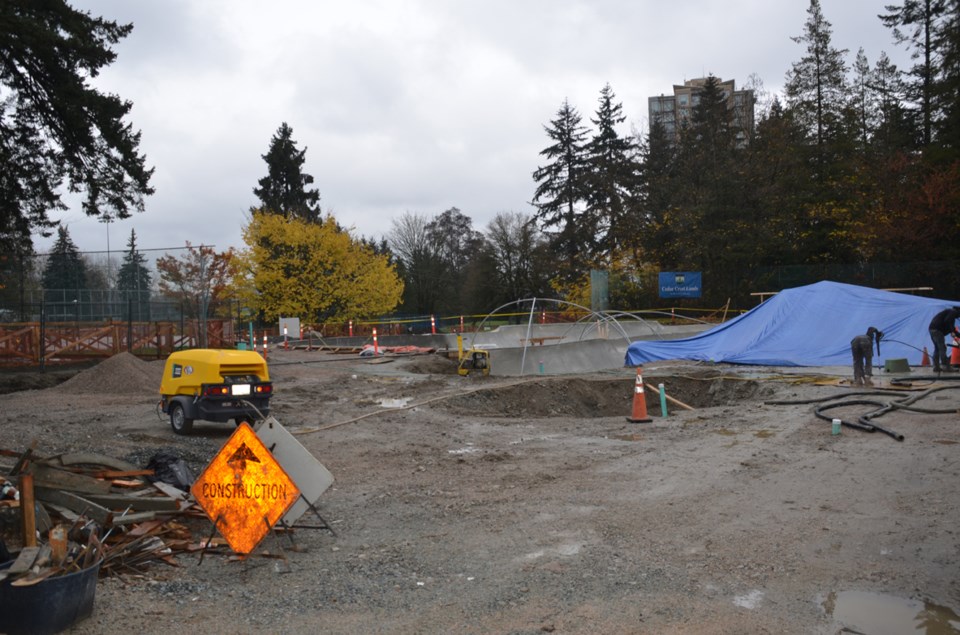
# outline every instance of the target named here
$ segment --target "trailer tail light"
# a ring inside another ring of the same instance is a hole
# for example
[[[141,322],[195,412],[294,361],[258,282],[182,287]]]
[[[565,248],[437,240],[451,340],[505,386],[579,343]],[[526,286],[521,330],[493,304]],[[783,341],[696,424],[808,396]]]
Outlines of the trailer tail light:
[[[204,391],[204,396],[208,397],[212,397],[230,394],[230,387],[223,385],[215,385],[213,386],[207,386]]]
[[[268,384],[261,384],[263,385],[258,385],[254,387],[254,391],[258,394],[268,394],[272,393],[272,385]]]

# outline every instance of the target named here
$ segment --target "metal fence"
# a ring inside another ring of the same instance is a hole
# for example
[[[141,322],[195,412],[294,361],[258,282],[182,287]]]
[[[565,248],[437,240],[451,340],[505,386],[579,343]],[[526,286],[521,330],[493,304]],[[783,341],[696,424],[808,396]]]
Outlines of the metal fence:
[[[150,322],[160,321],[173,322],[198,318],[196,309],[180,302],[155,297],[148,291],[121,291],[110,289],[59,289],[29,292],[17,301],[0,304],[0,322],[38,322],[42,319],[49,323],[121,321]],[[240,320],[241,304],[237,299],[230,298],[209,304],[205,317]]]

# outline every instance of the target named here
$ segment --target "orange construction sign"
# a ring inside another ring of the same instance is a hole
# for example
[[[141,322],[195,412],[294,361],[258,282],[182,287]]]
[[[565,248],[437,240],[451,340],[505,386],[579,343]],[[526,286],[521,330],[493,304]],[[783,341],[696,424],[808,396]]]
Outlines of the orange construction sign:
[[[246,555],[252,551],[300,496],[300,491],[248,424],[242,423],[192,486],[191,493],[235,552]]]

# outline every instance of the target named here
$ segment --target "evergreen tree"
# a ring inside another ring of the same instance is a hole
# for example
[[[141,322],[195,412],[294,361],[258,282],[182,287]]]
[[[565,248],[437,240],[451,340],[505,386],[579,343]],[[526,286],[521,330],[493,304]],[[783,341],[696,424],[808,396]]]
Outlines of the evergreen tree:
[[[611,86],[607,83],[601,91],[595,119],[591,119],[597,130],[586,147],[588,170],[587,215],[596,231],[597,255],[609,259],[610,255],[634,244],[639,228],[636,212],[635,198],[637,190],[639,166],[635,158],[636,148],[633,139],[628,136],[620,136],[616,128],[627,119],[622,113],[622,104],[614,102],[615,96]]]
[[[259,187],[252,190],[260,201],[259,211],[277,214],[287,218],[296,218],[315,223],[320,223],[319,191],[306,187],[314,182],[314,177],[303,171],[306,149],[298,150],[296,142],[292,138],[292,130],[285,121],[273,136],[267,154],[261,155],[268,167],[268,175],[258,181]]]
[[[793,63],[791,70],[787,75],[785,90],[788,106],[793,110],[796,121],[807,129],[821,154],[818,158],[823,159],[824,146],[836,135],[843,119],[842,110],[846,89],[844,56],[848,50],[834,48],[832,44],[832,30],[830,22],[825,19],[822,13],[819,0],[811,0],[803,35],[792,38],[795,42],[806,45],[806,52],[800,61]]]
[[[822,15],[819,0],[811,0],[804,35],[793,39],[807,46],[802,60],[794,63],[788,76],[785,91],[792,120],[803,128],[811,141],[801,148],[809,154],[806,166],[806,180],[797,194],[804,202],[797,224],[802,238],[796,249],[802,262],[832,262],[849,260],[852,252],[850,226],[857,212],[857,185],[849,186],[857,177],[859,159],[856,150],[854,115],[849,104],[844,55],[847,51],[833,48],[831,24]]]
[[[88,81],[117,58],[111,47],[129,34],[133,25],[121,25],[71,8],[65,0],[4,0],[0,5],[0,87],[4,97],[0,104],[0,228],[14,228],[21,238],[28,237],[33,229],[48,230],[53,226],[47,215],[49,210],[65,208],[59,195],[64,181],[71,191],[86,191],[83,208],[87,215],[124,219],[134,211],[144,211],[144,198],[155,191],[148,184],[154,170],[146,168],[144,156],[139,154],[140,134],[123,121],[132,106],[114,94],[104,94],[88,86]]]
[[[398,260],[398,273],[404,283],[402,306],[404,312],[416,314],[431,314],[436,312],[442,290],[439,283],[439,273],[442,267],[428,229],[430,221],[424,214],[408,212],[392,220],[392,227],[389,237],[389,248]]]
[[[642,209],[639,234],[643,251],[647,258],[662,265],[666,268],[673,268],[681,262],[680,249],[672,216],[677,179],[676,172],[677,167],[676,147],[662,123],[654,120],[645,140],[639,147],[639,156],[643,166],[640,189]]]
[[[596,240],[596,222],[586,214],[586,202],[589,194],[587,157],[586,153],[587,131],[577,110],[565,99],[554,119],[544,129],[553,143],[539,153],[551,162],[533,171],[533,179],[538,183],[533,199],[533,204],[537,209],[536,216],[541,225],[551,236],[551,247],[562,256],[562,269],[559,273],[560,277],[569,281],[576,279],[590,260]]]
[[[778,99],[773,100],[766,115],[758,120],[756,130],[750,145],[744,149],[739,170],[744,176],[743,188],[749,195],[743,205],[743,217],[741,227],[750,227],[741,233],[751,241],[740,241],[742,266],[738,269],[742,277],[749,279],[744,273],[758,268],[800,264],[802,260],[799,247],[804,244],[805,198],[800,195],[806,192],[807,167],[806,132],[794,121],[792,113],[784,108]],[[780,288],[782,283],[775,278],[762,277],[751,280],[753,288]],[[747,296],[741,288],[739,297]]]
[[[960,158],[960,0],[945,0],[945,8],[943,18],[937,26],[935,43],[941,60],[934,88],[938,109],[935,125],[938,146],[944,163],[956,163]]]
[[[906,44],[914,59],[919,60],[909,71],[909,75],[912,79],[907,82],[908,97],[920,105],[922,141],[924,146],[929,146],[933,140],[933,124],[937,107],[935,100],[935,84],[938,53],[936,52],[938,24],[942,21],[950,0],[906,0],[900,5],[888,5],[884,8],[890,13],[879,15],[885,26],[892,29],[895,41],[899,44]]]
[[[28,278],[34,271],[34,249],[28,233],[25,235],[12,228],[6,231],[0,226],[0,307],[9,308],[18,307],[21,314],[25,314],[26,289]]]
[[[877,105],[877,124],[873,139],[874,149],[884,155],[904,152],[911,153],[920,146],[920,137],[915,117],[905,104],[906,88],[901,74],[896,65],[892,63],[886,53],[882,53],[870,76],[869,85],[876,95]]]
[[[125,303],[125,309],[129,307],[132,319],[141,320],[150,320],[150,289],[152,277],[149,268],[145,265],[146,259],[136,248],[136,237],[135,232],[132,228],[130,238],[127,244],[128,248],[118,272],[117,285],[121,300]]]
[[[60,226],[58,230],[58,237],[49,255],[42,276],[42,282],[48,298],[53,302],[80,302],[82,296],[81,292],[87,289],[87,278],[86,265],[78,249],[70,237],[66,227]],[[74,317],[80,317],[82,312],[74,312]]]
[[[749,261],[754,249],[753,226],[751,222],[749,192],[740,178],[742,157],[733,123],[733,112],[717,78],[710,75],[696,94],[689,123],[682,131],[678,151],[677,172],[682,184],[674,196],[674,222],[677,240],[686,266],[710,276],[713,291],[728,298],[739,282],[736,272]]]
[[[853,116],[854,135],[861,151],[866,151],[878,122],[879,118],[879,95],[871,86],[873,73],[863,49],[859,48],[853,66],[853,78],[851,88],[850,108]]]

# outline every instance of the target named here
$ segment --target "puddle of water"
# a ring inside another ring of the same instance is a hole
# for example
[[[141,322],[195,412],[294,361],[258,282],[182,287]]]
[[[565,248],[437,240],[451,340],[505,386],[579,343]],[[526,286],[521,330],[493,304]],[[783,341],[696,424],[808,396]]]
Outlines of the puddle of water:
[[[760,604],[764,596],[764,592],[760,590],[753,590],[744,595],[737,596],[733,599],[733,603],[737,606],[751,610],[756,609]]]
[[[380,399],[379,405],[383,408],[403,408],[410,402],[411,398],[407,398],[389,399]]]
[[[918,600],[911,600],[889,595],[855,591],[843,592],[831,592],[823,603],[825,611],[850,632],[865,633],[872,635],[901,635],[905,633],[916,633],[920,635],[960,635],[960,617],[952,609]]]
[[[449,450],[448,449],[448,453],[454,455],[462,455],[475,453],[480,451],[480,449],[475,447],[465,447],[457,449]]]

